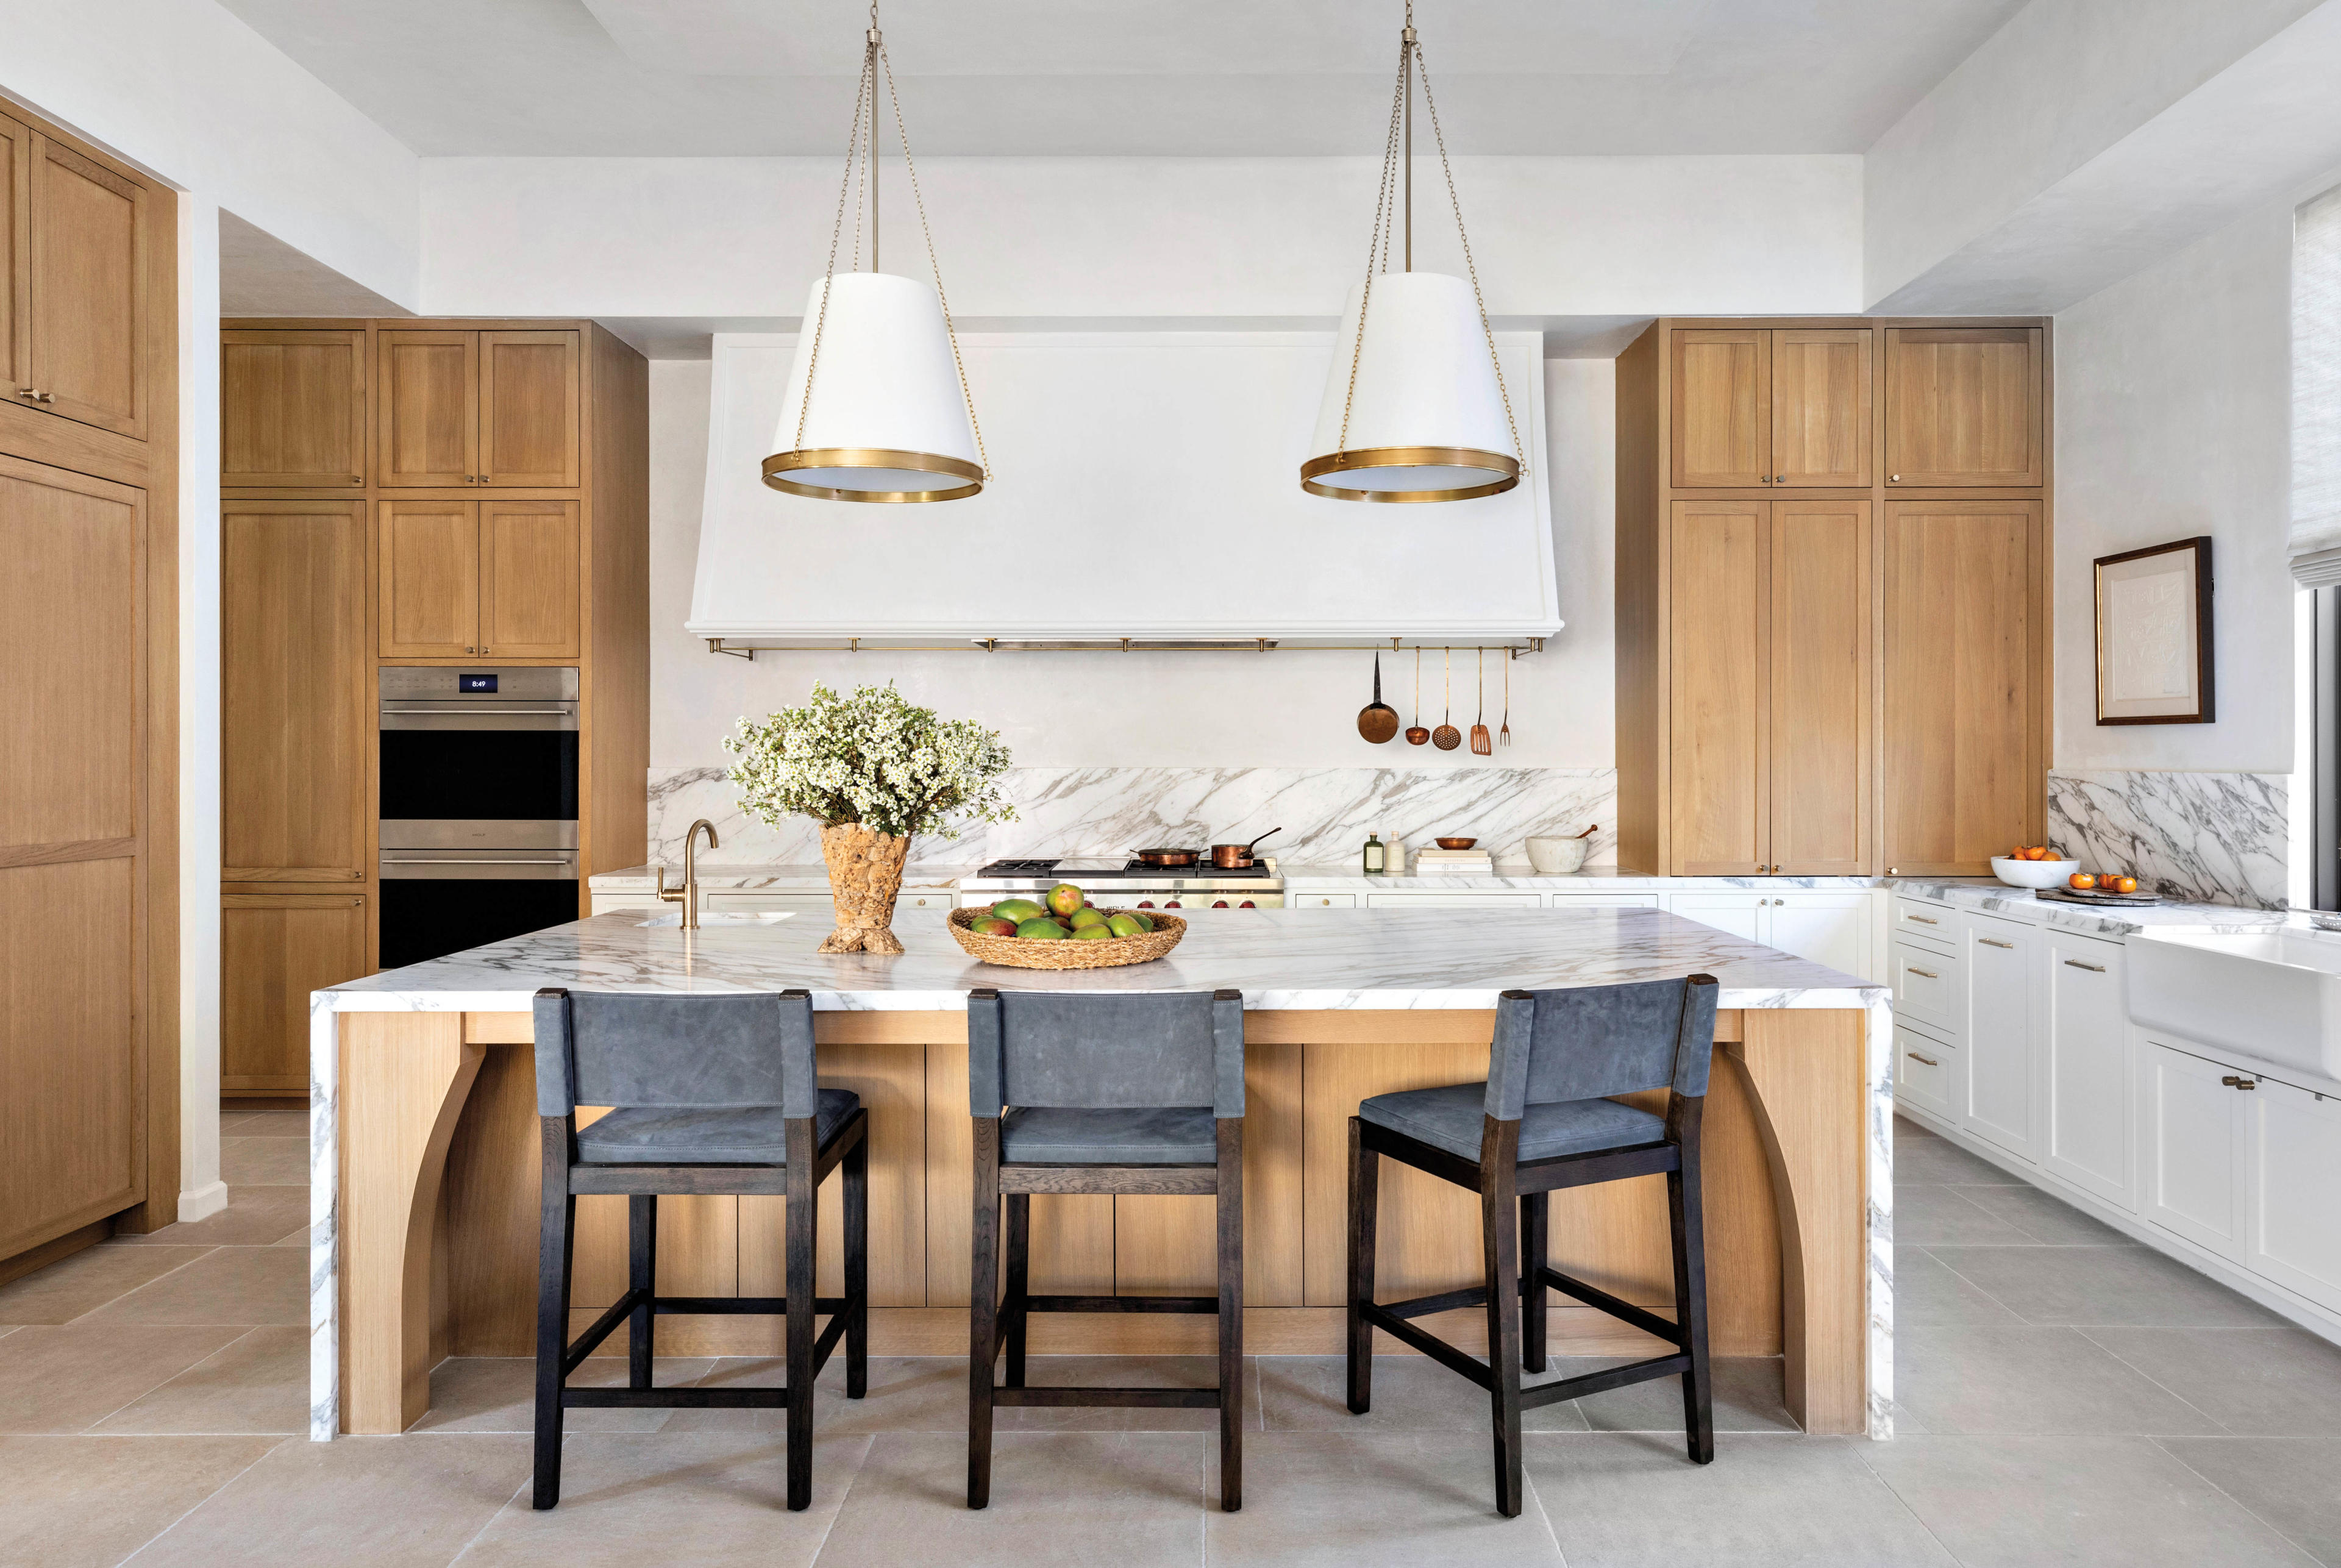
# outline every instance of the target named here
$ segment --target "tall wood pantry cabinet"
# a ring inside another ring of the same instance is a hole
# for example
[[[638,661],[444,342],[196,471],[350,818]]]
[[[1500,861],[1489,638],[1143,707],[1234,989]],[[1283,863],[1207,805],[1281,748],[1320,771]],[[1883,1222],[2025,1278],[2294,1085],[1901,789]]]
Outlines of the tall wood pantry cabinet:
[[[373,971],[377,945],[377,673],[383,665],[477,664],[576,665],[581,680],[580,844],[583,874],[635,864],[646,856],[648,714],[647,365],[630,346],[591,321],[244,321],[227,323],[222,335],[224,760],[222,1088],[238,1094],[306,1094],[307,993]]]
[[[174,194],[108,154],[11,105],[0,105],[0,566],[9,591],[0,598],[0,1283],[122,1231],[148,1232],[176,1221],[180,1188],[178,976],[176,223]]]
[[[2043,834],[2048,716],[2049,493],[2047,327],[2043,320],[1661,320],[1622,354],[1617,366],[1617,700],[1621,864],[1666,874],[1987,874],[1989,855]]]

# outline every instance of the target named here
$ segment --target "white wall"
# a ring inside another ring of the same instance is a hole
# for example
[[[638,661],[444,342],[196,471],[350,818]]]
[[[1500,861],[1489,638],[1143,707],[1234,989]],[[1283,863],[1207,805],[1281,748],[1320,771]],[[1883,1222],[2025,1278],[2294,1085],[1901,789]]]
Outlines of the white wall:
[[[2137,769],[2288,773],[2293,769],[2293,588],[2284,563],[2289,494],[2289,283],[2292,203],[2270,205],[2056,316],[2056,766],[2064,770]],[[2092,560],[2105,554],[2207,533],[2214,540],[2216,724],[2097,727],[2095,722]]]
[[[1308,159],[922,159],[920,166],[953,312],[976,318],[1299,318],[1330,323],[1363,269],[1379,164],[1371,158]],[[839,162],[826,159],[430,159],[423,174],[424,299],[429,314],[795,318],[822,268],[838,195]],[[1861,159],[1846,155],[1718,157],[1459,158],[1455,171],[1490,311],[1507,317],[1698,311],[1728,314],[1858,311],[1860,304]],[[1442,188],[1433,173],[1416,193],[1417,265],[1460,271]],[[887,271],[924,272],[907,184],[892,167],[885,177]]]
[[[1545,362],[1553,522],[1564,633],[1512,667],[1512,747],[1490,759],[1362,742],[1355,732],[1356,713],[1370,699],[1371,655],[1359,653],[1190,654],[758,654],[752,664],[712,654],[682,629],[689,610],[704,477],[711,365],[703,362],[655,361],[651,367],[651,426],[652,768],[710,766],[726,761],[719,744],[738,718],[801,700],[815,679],[838,686],[893,679],[917,702],[1001,728],[1020,765],[1209,766],[1609,767],[1613,760],[1610,602],[1613,515],[1613,365],[1599,359]],[[1412,654],[1383,660],[1385,700],[1410,718]],[[1476,667],[1468,651],[1456,656],[1457,709],[1469,724]],[[1503,672],[1489,659],[1489,727],[1497,725]],[[1435,654],[1425,659],[1425,701],[1436,711],[1439,664]],[[1422,508],[1424,527],[1437,527],[1436,508]]]

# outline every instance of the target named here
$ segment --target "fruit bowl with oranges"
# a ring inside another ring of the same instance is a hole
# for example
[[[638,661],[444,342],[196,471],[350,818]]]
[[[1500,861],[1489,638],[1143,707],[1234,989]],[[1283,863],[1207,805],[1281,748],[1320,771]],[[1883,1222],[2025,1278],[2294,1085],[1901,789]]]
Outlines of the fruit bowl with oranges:
[[[2081,873],[2080,862],[2061,856],[2049,846],[2019,846],[2009,855],[1993,856],[1990,863],[1995,875],[2005,884],[2037,891],[2067,885],[2073,877]]]

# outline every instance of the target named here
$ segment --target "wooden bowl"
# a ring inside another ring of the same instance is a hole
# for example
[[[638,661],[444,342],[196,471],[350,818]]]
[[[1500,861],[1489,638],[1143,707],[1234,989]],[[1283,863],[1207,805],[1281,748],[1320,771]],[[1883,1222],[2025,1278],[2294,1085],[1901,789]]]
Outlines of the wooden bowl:
[[[1476,837],[1441,837],[1433,840],[1439,848],[1449,851],[1462,851],[1470,849],[1477,844]]]
[[[989,964],[1038,970],[1062,970],[1120,966],[1153,961],[1167,955],[1183,937],[1187,923],[1180,917],[1157,911],[1145,911],[1157,928],[1141,935],[1100,940],[1033,940],[972,933],[971,923],[989,914],[988,908],[970,906],[951,911],[947,924],[955,940],[971,956]],[[1110,915],[1123,911],[1101,908],[1100,912]]]

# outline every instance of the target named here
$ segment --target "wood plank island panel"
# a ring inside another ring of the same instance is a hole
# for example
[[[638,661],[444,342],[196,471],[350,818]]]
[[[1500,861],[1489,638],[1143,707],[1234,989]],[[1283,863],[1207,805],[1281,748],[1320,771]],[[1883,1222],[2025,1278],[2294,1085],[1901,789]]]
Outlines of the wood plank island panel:
[[[344,1430],[396,1432],[418,1417],[429,1365],[442,1354],[525,1355],[533,1351],[537,1139],[528,1014],[440,1014],[345,1016],[342,1117],[393,1124],[344,1136],[344,1233],[356,1250],[344,1268]],[[1704,1117],[1710,1301],[1716,1354],[1789,1356],[1792,1403],[1814,1431],[1861,1431],[1864,1407],[1863,1028],[1858,1011],[1772,1010],[1718,1016],[1718,1057]],[[1493,1013],[1470,1011],[1264,1012],[1247,1014],[1247,1331],[1252,1353],[1338,1353],[1341,1342],[1347,1120],[1368,1094],[1484,1077]],[[903,1012],[817,1014],[822,1082],[860,1093],[871,1116],[872,1346],[879,1354],[964,1354],[971,1159],[962,1014]],[[1035,1289],[1178,1294],[1209,1287],[1210,1204],[1201,1198],[1037,1195],[1032,1203]],[[1672,1310],[1663,1184],[1656,1178],[1555,1194],[1549,1255],[1555,1265],[1662,1313]],[[784,1199],[707,1197],[662,1201],[661,1290],[713,1295],[778,1293]],[[1389,1163],[1382,1179],[1381,1294],[1426,1293],[1475,1283],[1479,1267],[1475,1198]],[[1146,1315],[1035,1321],[1035,1353],[1198,1353],[1210,1349],[1210,1320]],[[623,1290],[623,1210],[616,1200],[582,1199],[573,1324],[580,1328]],[[776,1319],[673,1316],[658,1321],[661,1354],[775,1355],[782,1332]],[[1557,1300],[1550,1313],[1557,1353],[1638,1354],[1654,1343],[1598,1313]],[[838,1193],[824,1187],[819,1240],[822,1290],[835,1289],[840,1268]],[[427,1263],[397,1262],[385,1226],[431,1215],[409,1242]],[[1432,1325],[1465,1346],[1482,1343],[1481,1315],[1463,1312]],[[426,1170],[434,1139],[444,1151],[444,1179]],[[352,1217],[352,1203],[390,1205],[387,1214]],[[1634,1100],[1662,1109],[1663,1090]]]

